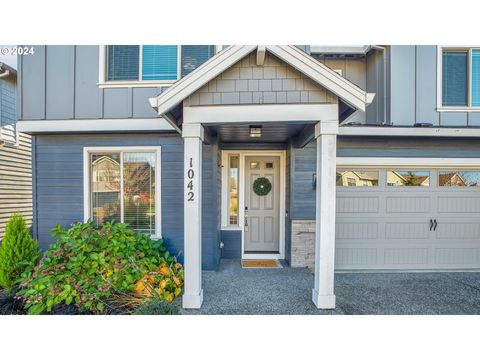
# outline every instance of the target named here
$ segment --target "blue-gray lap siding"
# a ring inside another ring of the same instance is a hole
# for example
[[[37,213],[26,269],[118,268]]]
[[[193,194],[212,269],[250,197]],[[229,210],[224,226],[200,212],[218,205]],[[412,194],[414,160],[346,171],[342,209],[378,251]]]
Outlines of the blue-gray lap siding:
[[[87,146],[161,146],[161,169],[162,229],[164,241],[172,254],[181,254],[183,249],[183,140],[177,134],[125,134],[121,135],[35,135],[33,159],[34,165],[34,220],[33,231],[43,250],[53,241],[50,231],[58,223],[67,226],[76,221],[83,221],[83,148]],[[202,238],[203,268],[216,270],[220,255],[218,222],[216,216],[210,216],[219,212],[216,191],[216,165],[214,146],[205,145],[203,149],[203,207]]]
[[[222,250],[221,257],[225,259],[241,259],[242,256],[241,251],[241,242],[242,232],[239,230],[221,230],[221,238],[224,246]]]

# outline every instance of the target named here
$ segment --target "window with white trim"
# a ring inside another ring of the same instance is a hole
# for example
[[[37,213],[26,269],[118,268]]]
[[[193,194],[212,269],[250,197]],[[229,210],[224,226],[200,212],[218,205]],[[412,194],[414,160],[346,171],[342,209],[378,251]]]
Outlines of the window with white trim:
[[[211,45],[187,45],[183,46],[171,45],[110,45],[106,47],[105,72],[105,81],[113,83],[126,82],[137,82],[170,83],[174,82],[182,77],[187,75],[196,68],[202,64],[215,54],[215,46]]]
[[[94,220],[98,226],[108,221],[113,221],[125,223],[133,230],[154,236],[160,236],[160,211],[159,202],[160,150],[154,148],[150,149],[138,148],[126,151],[95,148],[87,152],[88,170],[88,195],[88,217]]]
[[[238,209],[239,201],[238,183],[239,181],[239,154],[233,154],[229,155],[228,176],[228,226],[238,226],[239,222],[239,207]]]
[[[441,55],[441,76],[442,80],[441,89],[441,103],[443,107],[480,107],[480,49],[472,48],[443,48]]]

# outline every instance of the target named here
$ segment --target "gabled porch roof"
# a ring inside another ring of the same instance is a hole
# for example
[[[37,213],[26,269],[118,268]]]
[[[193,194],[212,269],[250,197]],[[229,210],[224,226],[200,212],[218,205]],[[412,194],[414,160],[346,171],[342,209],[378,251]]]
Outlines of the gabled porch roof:
[[[267,51],[299,71],[315,83],[336,95],[344,102],[356,110],[365,111],[366,106],[372,102],[375,94],[366,92],[351,82],[296,47],[288,45],[235,45],[224,49],[190,74],[177,82],[165,91],[157,96],[149,99],[151,106],[173,126],[179,130],[180,122],[176,121],[181,116],[179,106],[184,100],[219,75],[253,52],[257,50],[257,61],[260,66]]]

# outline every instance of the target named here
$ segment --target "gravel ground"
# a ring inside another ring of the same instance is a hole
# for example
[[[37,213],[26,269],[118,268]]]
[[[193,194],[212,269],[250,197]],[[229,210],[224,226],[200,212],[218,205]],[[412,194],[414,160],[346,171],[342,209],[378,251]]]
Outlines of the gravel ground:
[[[292,268],[286,267],[282,269],[242,269],[239,261],[223,260],[218,271],[207,271],[203,272],[204,302],[201,310],[183,310],[184,314],[315,314],[321,315],[338,314],[360,315],[365,314],[397,314],[401,315],[414,314],[480,314],[480,273],[468,272],[432,273],[340,273],[335,275],[335,289],[337,304],[336,310],[324,311],[316,309],[311,300],[311,289],[313,285],[313,274],[307,269]]]

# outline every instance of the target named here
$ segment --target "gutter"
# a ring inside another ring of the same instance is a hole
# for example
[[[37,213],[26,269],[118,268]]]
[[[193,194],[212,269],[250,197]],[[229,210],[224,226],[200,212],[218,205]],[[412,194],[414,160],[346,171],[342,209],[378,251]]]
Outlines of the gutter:
[[[383,111],[384,115],[383,124],[386,124],[387,114],[387,110],[386,112],[387,106],[387,62],[386,51],[386,47],[377,45],[373,45],[369,48],[376,50],[381,50],[383,53],[383,94],[384,102]]]

